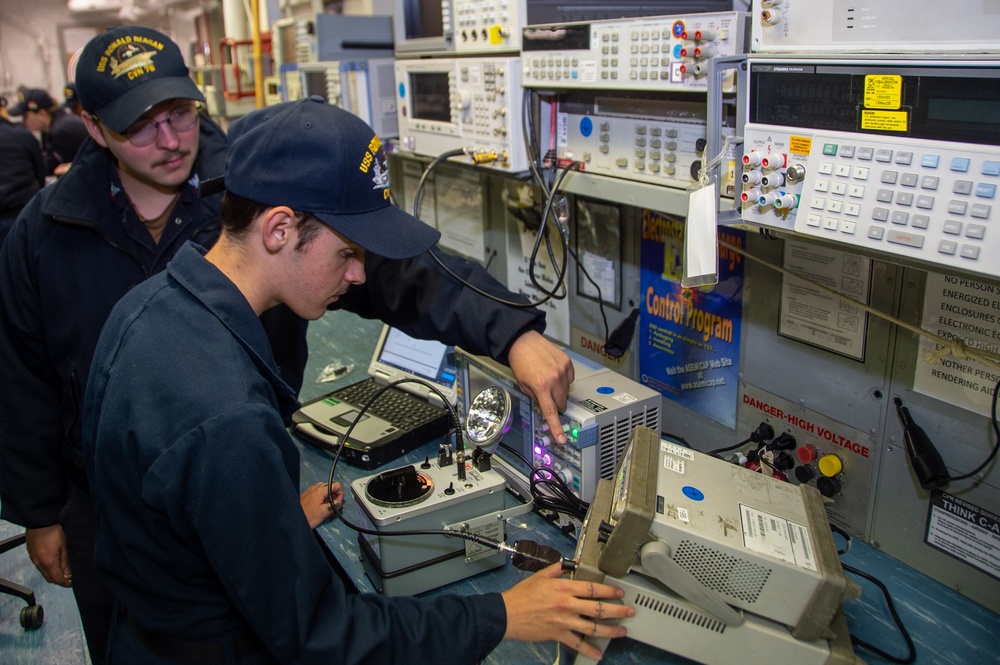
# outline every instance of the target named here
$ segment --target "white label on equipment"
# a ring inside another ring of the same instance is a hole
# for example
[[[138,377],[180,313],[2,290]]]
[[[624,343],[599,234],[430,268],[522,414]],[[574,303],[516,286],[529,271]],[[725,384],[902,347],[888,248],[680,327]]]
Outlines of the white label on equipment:
[[[664,456],[664,468],[682,475],[685,473],[685,464],[684,460],[669,456]]]
[[[677,512],[678,517],[682,522],[686,523],[690,523],[689,513],[686,508],[678,507]]]
[[[813,547],[807,530],[805,526],[740,503],[744,542],[744,546],[751,551],[767,555],[808,570],[817,571],[817,567]]]
[[[686,459],[690,461],[694,461],[694,455],[692,451],[688,449],[678,445],[666,442],[661,440],[661,450],[665,453]]]
[[[629,404],[637,401],[637,398],[628,393],[621,393],[611,396],[618,401],[624,404]]]

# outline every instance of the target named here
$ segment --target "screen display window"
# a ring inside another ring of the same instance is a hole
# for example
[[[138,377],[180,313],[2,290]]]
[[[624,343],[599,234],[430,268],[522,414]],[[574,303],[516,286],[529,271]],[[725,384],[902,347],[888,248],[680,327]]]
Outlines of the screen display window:
[[[1000,146],[1000,115],[994,111],[1000,104],[1000,72],[994,69],[923,67],[886,67],[843,65],[776,65],[769,63],[755,63],[751,68],[749,122],[841,131],[900,135],[900,131],[868,130],[862,127],[863,113],[871,108],[866,103],[866,84],[870,75],[887,75],[899,78],[898,102],[891,107],[879,107],[875,109],[904,113],[907,119],[902,135],[917,138]]]
[[[326,71],[301,71],[301,79],[305,96],[310,96],[315,95],[327,99],[328,88]]]
[[[456,364],[454,348],[432,340],[422,340],[411,337],[394,328],[389,331],[379,357],[380,362],[406,371],[447,387],[453,387],[456,379]]]
[[[412,117],[415,119],[451,122],[451,109],[448,73],[443,72],[410,73],[410,88],[412,96]]]
[[[443,17],[441,0],[403,0],[403,17],[405,29],[405,38],[410,39],[417,39],[439,37],[443,37]]]

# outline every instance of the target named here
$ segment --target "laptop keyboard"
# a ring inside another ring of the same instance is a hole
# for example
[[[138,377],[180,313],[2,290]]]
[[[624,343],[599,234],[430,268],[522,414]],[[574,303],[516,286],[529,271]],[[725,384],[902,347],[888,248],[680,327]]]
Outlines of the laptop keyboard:
[[[401,429],[412,429],[442,416],[443,412],[442,408],[427,403],[403,391],[393,388],[382,393],[376,401],[367,410]],[[346,387],[335,392],[333,397],[355,405],[360,408],[383,386],[372,380],[367,380]]]

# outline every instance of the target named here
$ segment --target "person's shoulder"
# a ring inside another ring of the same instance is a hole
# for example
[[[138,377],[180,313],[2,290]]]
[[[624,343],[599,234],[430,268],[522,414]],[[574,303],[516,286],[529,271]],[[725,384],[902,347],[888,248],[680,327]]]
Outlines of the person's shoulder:
[[[31,132],[22,126],[18,126],[16,129],[16,140],[21,144],[33,152],[37,152],[40,156],[42,152],[40,143]]]
[[[26,137],[31,139],[37,144],[38,142],[32,133],[20,123],[14,122],[4,118],[0,118],[0,134],[15,137],[22,140]]]
[[[201,115],[200,131],[199,164],[195,169],[206,179],[215,177],[224,174],[227,151],[227,140],[226,135],[222,128],[207,116]]]
[[[200,139],[203,149],[206,145],[226,147],[227,142],[227,136],[224,130],[209,117],[203,115],[200,124]]]
[[[152,275],[129,290],[116,304],[115,309],[124,312],[142,309],[158,293],[168,286],[169,280],[167,271],[162,271]]]
[[[163,290],[170,288],[166,270],[153,275],[131,289],[120,298],[109,314],[103,328],[102,337],[106,334],[123,341],[129,335],[142,339],[150,339],[150,335],[166,333],[165,326],[170,321],[158,314],[161,308],[149,306]]]
[[[88,135],[85,123],[82,118],[73,113],[67,109],[62,109],[60,113],[56,116],[57,120],[53,122],[53,133],[57,132],[87,135]]]

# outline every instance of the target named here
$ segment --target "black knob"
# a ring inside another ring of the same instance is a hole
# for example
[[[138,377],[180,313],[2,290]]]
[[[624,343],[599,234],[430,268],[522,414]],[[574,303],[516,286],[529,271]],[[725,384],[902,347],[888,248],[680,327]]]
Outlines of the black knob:
[[[787,432],[783,432],[770,443],[767,447],[772,450],[793,450],[796,446],[796,440],[794,436]]]
[[[839,493],[842,486],[841,481],[837,478],[831,478],[823,476],[817,479],[817,488],[824,497],[832,497]]]
[[[794,459],[786,452],[782,452],[776,456],[774,460],[774,467],[781,471],[786,471],[790,469],[794,466]]]
[[[798,466],[794,472],[795,476],[798,481],[803,484],[807,483],[815,477],[816,473],[814,469],[810,466]]]
[[[421,468],[424,469],[430,469],[431,465],[429,461],[429,456],[425,457],[425,462],[421,464]]]
[[[445,494],[450,496],[454,494],[455,490],[453,486],[453,483],[449,483],[449,486],[444,491]]]

